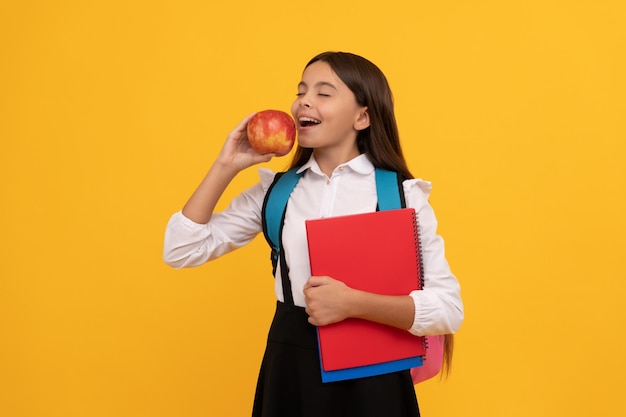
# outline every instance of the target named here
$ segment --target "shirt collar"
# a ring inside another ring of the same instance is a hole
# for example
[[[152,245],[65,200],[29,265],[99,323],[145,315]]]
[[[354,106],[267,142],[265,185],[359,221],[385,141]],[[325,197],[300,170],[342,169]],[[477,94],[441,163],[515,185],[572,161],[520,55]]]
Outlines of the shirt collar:
[[[360,154],[360,155],[345,163],[339,166],[345,167],[349,167],[355,172],[361,174],[366,175],[370,173],[374,170],[374,166],[369,159],[366,154]],[[321,170],[317,162],[312,154],[308,161],[297,170],[297,173],[303,172],[304,170],[309,169],[316,173],[321,174]]]

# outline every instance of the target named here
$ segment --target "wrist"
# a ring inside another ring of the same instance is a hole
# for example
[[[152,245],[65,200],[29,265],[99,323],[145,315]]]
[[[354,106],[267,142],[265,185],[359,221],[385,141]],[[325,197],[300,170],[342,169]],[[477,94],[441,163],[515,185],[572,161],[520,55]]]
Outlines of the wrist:
[[[212,165],[209,171],[210,175],[218,176],[225,180],[230,181],[238,174],[239,170],[234,163],[222,160],[218,157]]]
[[[349,294],[347,298],[347,312],[348,316],[352,318],[367,319],[366,299],[367,293],[360,290],[350,288]]]

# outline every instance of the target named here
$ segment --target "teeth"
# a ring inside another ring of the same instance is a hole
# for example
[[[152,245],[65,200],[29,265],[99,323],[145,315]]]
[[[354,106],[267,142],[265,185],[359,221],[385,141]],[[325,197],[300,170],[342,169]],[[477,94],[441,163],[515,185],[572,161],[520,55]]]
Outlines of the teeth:
[[[311,123],[318,124],[322,122],[320,121],[312,118],[306,117],[300,117],[299,120],[302,123]]]

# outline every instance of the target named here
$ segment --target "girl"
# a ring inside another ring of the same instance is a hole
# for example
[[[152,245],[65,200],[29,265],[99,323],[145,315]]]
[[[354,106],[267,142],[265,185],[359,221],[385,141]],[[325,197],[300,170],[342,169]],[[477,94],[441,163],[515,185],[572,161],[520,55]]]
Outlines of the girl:
[[[390,88],[384,75],[373,63],[357,55],[339,52],[327,52],[314,57],[305,67],[291,111],[298,127],[298,145],[291,165],[305,172],[291,194],[285,215],[282,238],[292,297],[284,297],[280,266],[276,269],[275,289],[277,306],[259,376],[252,416],[257,417],[419,416],[419,409],[409,371],[331,383],[321,383],[315,326],[322,326],[355,317],[405,329],[415,335],[450,335],[458,330],[464,317],[459,285],[445,260],[443,239],[436,234],[437,221],[428,200],[430,183],[413,178],[405,162],[400,145]],[[424,270],[424,289],[401,296],[386,296],[357,291],[328,276],[310,276],[304,220],[309,219],[375,211],[377,202],[374,173],[375,166],[398,172],[406,178],[403,185],[407,206],[415,208],[420,220]],[[270,160],[274,155],[258,155],[247,143],[246,128],[250,114],[230,133],[223,148],[202,182],[182,210],[171,217],[165,235],[164,260],[175,268],[197,266],[247,244],[262,230],[261,211],[265,195],[274,178],[274,172],[260,168],[260,182],[233,199],[224,212],[213,213],[216,203],[231,180],[243,169]]]

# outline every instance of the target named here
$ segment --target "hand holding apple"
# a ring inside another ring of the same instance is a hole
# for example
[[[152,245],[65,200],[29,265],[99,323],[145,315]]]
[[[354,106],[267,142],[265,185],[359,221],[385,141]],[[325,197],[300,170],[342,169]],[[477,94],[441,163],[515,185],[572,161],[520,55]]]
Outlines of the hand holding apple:
[[[286,155],[292,148],[294,144],[296,136],[296,126],[291,116],[283,111],[275,110],[265,110],[256,113],[249,121],[247,127],[247,132],[248,140],[252,148],[260,154],[265,154],[272,153],[278,156]]]

